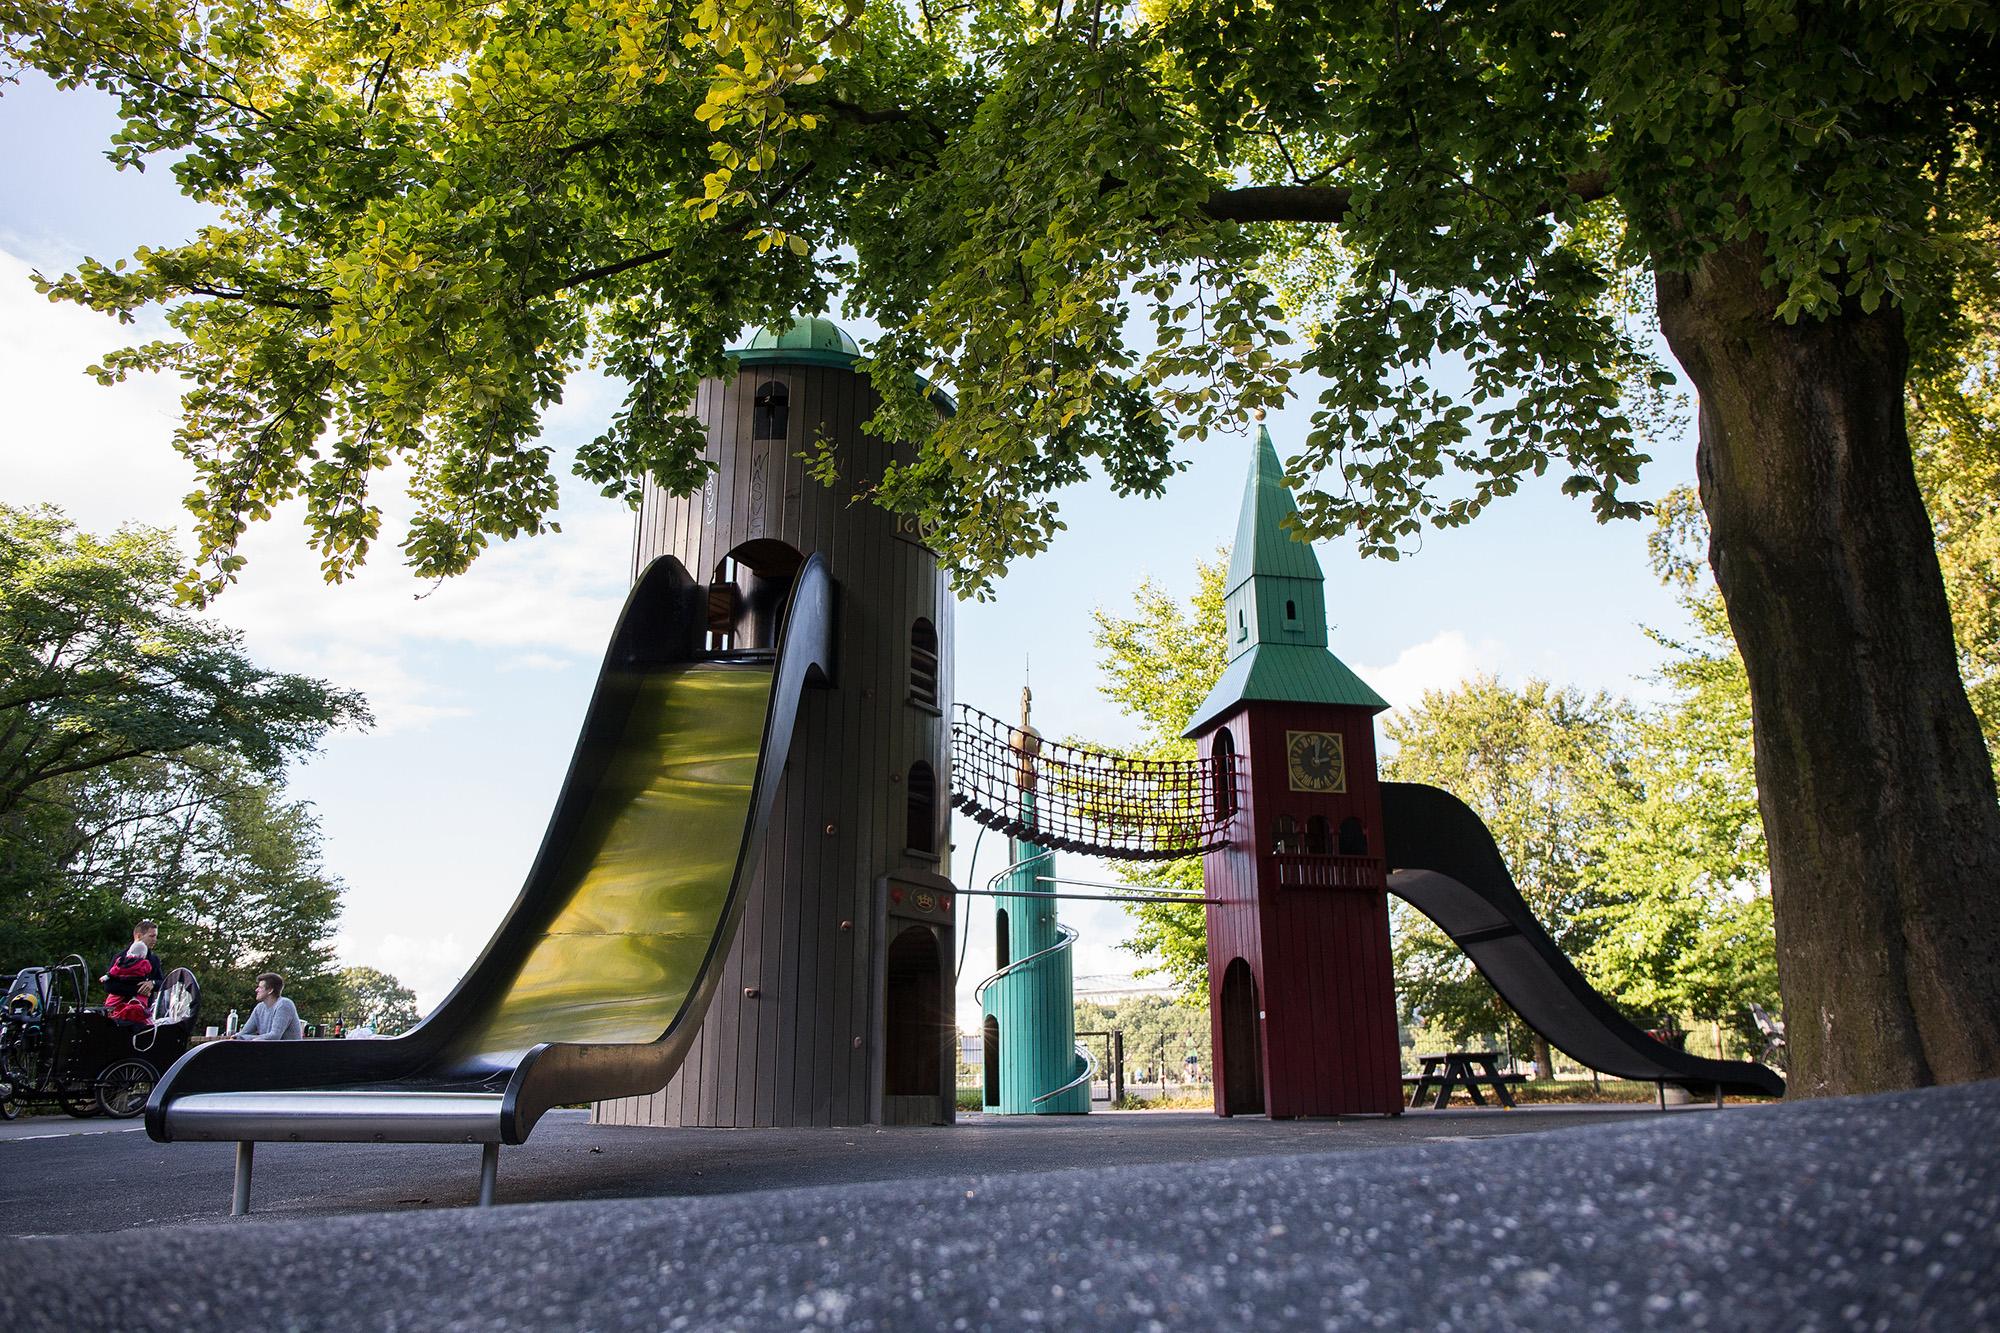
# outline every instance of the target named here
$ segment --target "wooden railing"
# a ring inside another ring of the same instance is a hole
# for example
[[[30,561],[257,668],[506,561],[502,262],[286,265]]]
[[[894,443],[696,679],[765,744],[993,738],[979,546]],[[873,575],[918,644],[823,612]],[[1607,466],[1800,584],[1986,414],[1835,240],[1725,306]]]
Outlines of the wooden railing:
[[[1278,884],[1283,887],[1310,889],[1367,890],[1386,888],[1386,875],[1383,861],[1380,857],[1313,853],[1277,853],[1272,858]]]

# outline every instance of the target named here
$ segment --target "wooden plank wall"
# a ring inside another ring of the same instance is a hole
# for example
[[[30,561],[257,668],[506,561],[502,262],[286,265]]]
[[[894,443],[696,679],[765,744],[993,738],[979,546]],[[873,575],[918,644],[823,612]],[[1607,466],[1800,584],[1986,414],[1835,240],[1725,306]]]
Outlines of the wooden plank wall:
[[[728,553],[748,540],[773,539],[828,556],[836,589],[835,687],[807,692],[739,932],[699,1038],[673,1082],[654,1096],[601,1103],[596,1118],[619,1124],[745,1126],[863,1124],[882,1120],[886,915],[877,882],[888,872],[910,869],[948,876],[948,713],[951,699],[952,603],[932,552],[897,535],[895,516],[852,496],[881,476],[892,451],[859,429],[878,405],[872,386],[849,369],[758,362],[733,381],[704,380],[696,404],[717,469],[698,495],[672,498],[647,485],[639,514],[633,568],[669,553],[705,582]],[[936,857],[906,850],[907,770],[920,758],[936,773]],[[908,696],[910,630],[919,615],[934,622],[940,645],[939,709],[920,708]],[[774,379],[789,389],[789,430],[784,441],[752,441],[751,416],[756,387]],[[799,453],[822,435],[835,445],[842,478],[830,489],[807,477]],[[955,964],[955,930],[947,924],[939,944],[942,976]],[[940,1088],[941,1119],[950,1119],[950,1087]],[[946,1023],[953,1023],[950,987],[943,997]]]
[[[1250,966],[1263,1013],[1261,1051],[1267,1114],[1274,1118],[1357,1113],[1398,1113],[1402,1104],[1386,884],[1361,889],[1280,886],[1273,855],[1275,820],[1289,814],[1301,830],[1313,815],[1324,816],[1335,831],[1349,817],[1359,818],[1378,859],[1383,845],[1372,719],[1364,709],[1259,702],[1224,720],[1236,746],[1243,803],[1229,845],[1204,857],[1207,896],[1225,901],[1207,907],[1216,1110],[1226,1108],[1220,983],[1231,960],[1241,956]],[[1343,736],[1348,779],[1345,793],[1320,794],[1290,791],[1285,742],[1287,730],[1335,731]],[[1203,754],[1211,753],[1213,734],[1202,739]]]

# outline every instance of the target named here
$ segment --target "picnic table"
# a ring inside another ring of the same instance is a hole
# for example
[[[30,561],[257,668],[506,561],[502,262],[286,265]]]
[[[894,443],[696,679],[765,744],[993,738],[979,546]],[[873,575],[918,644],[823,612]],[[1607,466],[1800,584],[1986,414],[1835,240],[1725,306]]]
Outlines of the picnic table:
[[[1421,1075],[1404,1078],[1404,1083],[1413,1087],[1410,1103],[1412,1109],[1422,1103],[1432,1085],[1436,1087],[1433,1109],[1445,1109],[1454,1087],[1463,1085],[1477,1106],[1488,1104],[1480,1091],[1480,1084],[1491,1086],[1502,1108],[1512,1108],[1514,1104],[1507,1084],[1524,1081],[1521,1074],[1502,1074],[1498,1068],[1499,1054],[1491,1051],[1456,1051],[1418,1056],[1423,1066]]]

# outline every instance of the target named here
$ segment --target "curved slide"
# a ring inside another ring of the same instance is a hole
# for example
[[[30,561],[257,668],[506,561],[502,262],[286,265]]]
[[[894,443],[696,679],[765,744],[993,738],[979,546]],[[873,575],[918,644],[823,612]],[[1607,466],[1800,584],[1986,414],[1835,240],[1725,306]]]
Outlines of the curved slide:
[[[1518,890],[1488,829],[1474,811],[1446,791],[1418,783],[1381,783],[1389,890],[1429,916],[1468,956],[1520,1018],[1553,1045],[1589,1067],[1620,1078],[1678,1084],[1699,1097],[1716,1094],[1781,1096],[1786,1088],[1780,1075],[1758,1063],[1714,1060],[1687,1054],[1648,1037],[1585,980],[1540,926]]]
[[[720,977],[785,761],[803,687],[829,682],[833,586],[823,558],[808,558],[794,582],[777,652],[705,654],[706,594],[675,559],[659,558],[639,577],[620,616],[548,829],[521,893],[484,952],[439,1008],[409,1034],[394,1039],[207,1044],[190,1051],[158,1084],[146,1109],[146,1129],[155,1140],[238,1140],[238,1211],[247,1208],[249,1143],[257,1140],[522,1143],[551,1106],[651,1093],[667,1083],[693,1042]],[[495,1148],[489,1146],[481,1196],[489,1200]]]

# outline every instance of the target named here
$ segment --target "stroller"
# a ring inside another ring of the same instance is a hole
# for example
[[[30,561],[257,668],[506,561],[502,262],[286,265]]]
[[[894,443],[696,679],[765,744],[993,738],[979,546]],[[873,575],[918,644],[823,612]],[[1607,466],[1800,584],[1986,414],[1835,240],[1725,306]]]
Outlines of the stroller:
[[[1757,1003],[1751,1002],[1748,1006],[1751,1017],[1765,1043],[1763,1050],[1759,1058],[1761,1063],[1782,1069],[1786,1069],[1788,1050],[1783,1020],[1772,1015]]]
[[[200,1013],[200,985],[186,967],[170,970],[151,1000],[151,1025],[118,1022],[87,1001],[91,970],[80,956],[72,955],[59,964],[26,968],[12,978],[0,1003],[0,1118],[11,1119],[30,1103],[53,1103],[72,1116],[105,1115],[123,1119],[139,1115],[161,1073],[186,1052]]]

